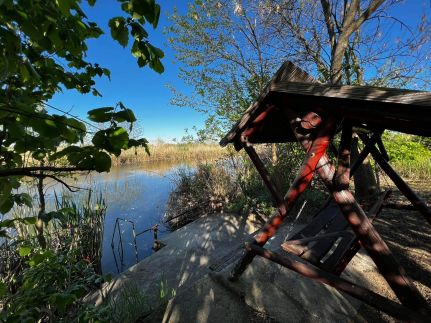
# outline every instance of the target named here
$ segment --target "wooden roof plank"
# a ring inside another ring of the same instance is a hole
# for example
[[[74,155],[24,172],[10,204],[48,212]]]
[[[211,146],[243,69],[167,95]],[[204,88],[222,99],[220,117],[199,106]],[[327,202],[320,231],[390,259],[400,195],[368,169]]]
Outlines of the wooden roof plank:
[[[411,90],[387,88],[381,88],[365,86],[329,86],[320,84],[316,84],[293,82],[279,82],[271,86],[271,91],[276,92],[314,96],[319,96],[334,98],[359,100],[412,105],[417,105],[427,107],[431,107],[431,93]]]

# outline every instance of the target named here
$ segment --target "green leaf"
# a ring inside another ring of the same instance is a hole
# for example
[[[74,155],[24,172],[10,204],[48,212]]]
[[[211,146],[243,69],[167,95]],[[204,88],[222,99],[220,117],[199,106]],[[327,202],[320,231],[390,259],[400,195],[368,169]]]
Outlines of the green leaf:
[[[70,14],[70,10],[72,6],[75,2],[75,0],[56,0],[58,7],[59,5],[60,10],[63,14],[68,15]]]
[[[19,248],[19,255],[22,257],[24,257],[30,254],[31,252],[31,247],[27,246],[23,246]]]
[[[18,193],[20,194],[15,194],[14,193],[13,198],[16,204],[20,205],[25,205],[29,207],[32,207],[32,199],[30,195],[26,193]]]
[[[31,119],[30,124],[34,130],[42,136],[53,138],[54,137],[60,136],[61,132],[56,121],[52,119]],[[43,118],[45,117],[42,113],[41,117]]]
[[[121,127],[116,127],[118,128],[109,129],[107,132],[108,140],[114,149],[126,149],[128,148],[128,144],[129,138],[127,131],[125,129]]]
[[[150,51],[153,55],[154,56],[159,58],[163,58],[164,56],[164,52],[160,49],[150,44],[148,44],[148,47]]]
[[[110,76],[111,74],[110,70],[105,68],[103,68],[103,74],[108,77],[109,80],[111,80]]]
[[[0,281],[0,299],[4,297],[7,293],[7,289],[6,284]]]
[[[0,221],[0,228],[13,228],[14,226],[14,221],[16,220],[12,219],[5,219],[7,220]]]
[[[140,41],[148,37],[148,33],[147,32],[140,24],[136,22],[132,22],[131,25],[131,33],[134,38],[139,41]]]
[[[160,9],[160,5],[156,4],[154,8],[154,18],[152,24],[154,28],[157,28],[158,23],[160,15],[161,10]]]
[[[45,260],[53,256],[54,255],[52,251],[47,250],[33,255],[28,262],[28,263],[31,267],[35,267],[36,266]]]
[[[160,60],[157,58],[152,60],[151,59],[149,66],[155,71],[160,74],[164,72],[164,67]]]
[[[0,213],[4,214],[8,212],[12,209],[14,202],[13,204],[13,199],[9,196],[7,199],[3,200],[3,201],[0,205]]]
[[[114,120],[118,122],[123,122],[125,121],[130,122],[134,122],[137,120],[132,110],[130,109],[126,109],[115,113],[113,116]]]
[[[24,217],[26,218],[22,218],[21,221],[22,222],[25,224],[29,225],[33,225],[36,224],[37,218],[35,217]]]
[[[74,153],[78,153],[82,151],[82,149],[81,147],[73,146],[69,146],[51,155],[49,158],[50,161],[53,161],[68,155],[69,154]]]
[[[113,115],[112,111],[115,109],[112,107],[101,107],[103,108],[99,108],[88,111],[88,113],[89,119],[95,122],[107,122],[111,120]]]
[[[111,35],[113,39],[117,41],[124,47],[126,47],[128,43],[128,39],[129,33],[128,28],[127,28],[125,19],[122,17],[117,17],[110,19],[110,20],[108,24],[111,30]]]
[[[106,145],[106,135],[105,130],[101,130],[97,132],[96,132],[92,139],[92,142],[96,147],[105,149]]]
[[[73,304],[73,303],[76,299],[76,297],[75,296],[68,293],[56,293],[52,295],[51,294],[50,300],[57,308],[58,310],[61,314],[65,313],[67,306]]]
[[[95,169],[98,172],[105,172],[110,170],[111,166],[111,159],[109,155],[107,153],[103,152],[97,152],[94,157]]]
[[[67,118],[65,121],[66,124],[72,128],[78,131],[86,133],[86,127],[84,123],[77,120],[78,119],[72,118]]]
[[[41,150],[37,150],[32,153],[32,158],[33,158],[40,161],[41,160],[43,160],[45,158],[46,154],[45,152]]]

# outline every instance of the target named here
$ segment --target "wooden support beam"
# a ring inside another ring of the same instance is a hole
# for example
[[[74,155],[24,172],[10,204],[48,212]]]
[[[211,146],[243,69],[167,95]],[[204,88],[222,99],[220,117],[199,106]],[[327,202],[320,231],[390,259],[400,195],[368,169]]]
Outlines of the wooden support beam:
[[[276,203],[279,213],[285,213],[287,209],[287,206],[284,199],[282,195],[279,191],[277,187],[272,180],[269,173],[253,147],[243,140],[243,145],[244,149],[253,163],[255,167],[259,173],[266,186],[270,192]]]
[[[350,177],[353,176],[353,175],[362,164],[363,162],[367,157],[370,153],[370,151],[371,147],[369,146],[375,144],[377,140],[377,136],[372,136],[370,140],[370,145],[368,145],[367,143],[360,153],[358,157],[353,163],[350,168]]]

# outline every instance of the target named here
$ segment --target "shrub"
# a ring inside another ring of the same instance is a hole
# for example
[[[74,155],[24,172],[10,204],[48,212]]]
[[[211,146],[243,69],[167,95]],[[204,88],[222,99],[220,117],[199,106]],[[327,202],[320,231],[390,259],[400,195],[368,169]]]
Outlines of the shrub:
[[[21,284],[16,293],[6,295],[6,288],[3,289],[4,293],[2,298],[6,301],[4,308],[0,315],[0,321],[9,322],[54,322],[63,321],[70,322],[74,321],[85,322],[105,322],[104,315],[105,308],[101,307],[96,309],[92,306],[81,301],[82,297],[92,288],[98,286],[103,282],[103,278],[95,273],[93,267],[83,259],[77,261],[74,252],[56,253],[50,250],[31,249],[27,246],[22,246],[19,251],[21,256],[25,258],[28,266],[19,277]]]
[[[272,197],[254,166],[247,156],[243,153],[229,156],[231,157],[211,164],[204,164],[198,165],[195,171],[183,170],[177,174],[177,185],[175,190],[171,195],[168,203],[166,220],[173,230],[194,220],[204,214],[216,212],[253,213],[266,217],[275,212],[275,205]],[[276,162],[271,161],[272,153],[269,146],[263,145],[256,147],[262,160],[266,164],[273,181],[279,188],[282,193],[286,192],[296,175],[297,170],[303,159],[304,153],[296,144],[283,144],[278,146],[278,158]],[[306,208],[308,212],[312,212],[319,207],[320,201],[324,200],[326,195],[320,182],[314,181],[311,189],[306,191],[292,210],[292,215],[297,212],[305,199],[313,201],[314,206]]]
[[[391,162],[402,175],[409,178],[427,178],[431,177],[431,150],[423,144],[419,137],[409,135],[390,132],[385,132],[383,135],[383,140]]]

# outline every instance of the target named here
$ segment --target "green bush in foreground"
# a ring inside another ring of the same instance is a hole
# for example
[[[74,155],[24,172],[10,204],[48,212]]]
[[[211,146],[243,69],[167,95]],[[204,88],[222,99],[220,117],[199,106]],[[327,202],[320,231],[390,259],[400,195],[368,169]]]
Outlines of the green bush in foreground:
[[[55,193],[55,204],[51,207],[53,211],[43,214],[43,219],[46,227],[45,234],[47,243],[45,249],[41,248],[37,242],[35,226],[35,216],[30,216],[33,210],[23,206],[15,208],[7,219],[0,221],[0,226],[5,234],[5,239],[0,241],[0,256],[2,260],[0,264],[0,306],[4,307],[0,315],[0,322],[92,322],[109,321],[106,306],[96,308],[89,304],[84,303],[82,299],[87,293],[98,288],[106,280],[97,272],[100,272],[100,254],[106,206],[102,197],[92,194],[90,190],[87,195],[78,200],[74,200],[63,192],[61,199]]]
[[[0,321],[5,322],[100,322],[106,321],[107,308],[103,307],[96,307],[82,302],[82,298],[93,288],[99,286],[105,279],[101,276],[96,274],[92,266],[83,259],[77,260],[73,251],[62,253],[55,253],[49,250],[32,249],[23,245],[19,250],[20,257],[25,258],[28,266],[19,277],[20,285],[16,293],[8,294],[4,284],[0,282],[0,299],[4,299],[6,305],[0,315]]]

